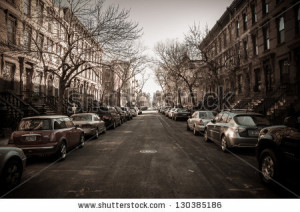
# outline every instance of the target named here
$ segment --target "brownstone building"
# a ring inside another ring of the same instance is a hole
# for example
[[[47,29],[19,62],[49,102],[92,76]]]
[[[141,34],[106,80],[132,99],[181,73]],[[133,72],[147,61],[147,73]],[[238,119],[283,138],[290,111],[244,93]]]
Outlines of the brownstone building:
[[[233,91],[236,97],[233,106],[239,108],[250,108],[274,118],[278,116],[283,116],[292,104],[296,110],[300,109],[299,104],[300,62],[300,1],[296,0],[234,0],[201,43],[201,49],[215,62],[219,64],[219,68],[216,70],[219,80],[219,86],[222,86],[225,91]],[[218,85],[214,82],[209,80],[202,84],[203,90],[210,91],[217,91]],[[210,67],[206,66],[207,72]]]
[[[56,74],[46,70],[55,70],[59,67],[61,62],[58,58],[63,56],[68,49],[67,40],[67,34],[62,24],[66,25],[69,12],[67,8],[60,8],[51,0],[0,0],[0,104],[1,112],[7,115],[12,119],[18,119],[23,116],[28,115],[41,114],[41,110],[50,114],[56,113],[57,105],[57,99],[59,92],[59,79]],[[95,65],[101,62],[102,52],[101,48],[95,39],[90,38],[79,40],[78,38],[77,46],[72,53],[76,58],[76,54],[86,58],[90,62],[78,68],[74,75],[90,66],[94,66],[79,74],[70,82],[70,87],[66,89],[81,95],[81,100],[88,98],[95,101],[99,101],[102,93],[101,67]],[[73,35],[72,40],[89,33],[82,23],[76,18],[74,22],[74,26],[69,28],[74,31],[68,35]],[[43,58],[38,54],[38,50],[43,50]]]

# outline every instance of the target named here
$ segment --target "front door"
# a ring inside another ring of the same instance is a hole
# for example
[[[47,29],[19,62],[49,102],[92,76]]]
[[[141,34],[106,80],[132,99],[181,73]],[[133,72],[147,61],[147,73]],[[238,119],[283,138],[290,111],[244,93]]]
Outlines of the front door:
[[[26,68],[25,73],[25,85],[24,90],[28,92],[32,91],[32,69]]]
[[[272,70],[269,64],[266,64],[264,67],[265,78],[265,82],[266,90],[267,93],[272,91],[273,83],[273,75]]]

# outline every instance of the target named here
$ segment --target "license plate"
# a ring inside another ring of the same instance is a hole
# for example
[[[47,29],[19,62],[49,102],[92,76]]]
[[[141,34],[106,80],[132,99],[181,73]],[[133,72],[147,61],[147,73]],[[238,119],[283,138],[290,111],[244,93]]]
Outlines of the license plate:
[[[26,139],[26,141],[36,141],[36,136],[27,136]]]
[[[248,135],[251,136],[258,136],[259,135],[259,131],[257,130],[248,130]]]

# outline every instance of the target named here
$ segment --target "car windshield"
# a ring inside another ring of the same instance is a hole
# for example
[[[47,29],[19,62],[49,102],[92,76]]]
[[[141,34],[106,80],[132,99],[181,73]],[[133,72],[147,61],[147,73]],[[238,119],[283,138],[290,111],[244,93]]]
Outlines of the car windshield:
[[[181,113],[182,112],[189,112],[188,109],[182,108],[181,108],[176,111]]]
[[[26,131],[43,130],[49,130],[51,129],[50,120],[48,119],[25,119],[27,120],[22,120],[19,125],[18,130],[21,131]]]
[[[75,115],[73,116],[72,117],[73,121],[92,121],[92,115]]]
[[[255,115],[249,116],[251,115],[242,115],[240,116],[235,116],[234,119],[236,123],[240,125],[251,126],[258,126],[260,125],[265,126],[270,125],[270,122],[263,116]]]
[[[214,112],[208,111],[210,112],[199,112],[199,118],[204,119],[213,119],[216,115],[218,113]]]

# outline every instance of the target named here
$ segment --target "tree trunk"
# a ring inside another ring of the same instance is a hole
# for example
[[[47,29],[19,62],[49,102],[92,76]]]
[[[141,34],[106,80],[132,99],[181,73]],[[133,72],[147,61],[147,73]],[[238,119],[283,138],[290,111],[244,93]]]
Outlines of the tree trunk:
[[[65,110],[64,112],[64,99],[65,89],[66,89],[63,81],[60,80],[59,85],[58,101],[57,110],[58,114],[64,114]]]
[[[193,91],[191,87],[189,87],[189,89],[192,101],[193,106],[196,106],[196,104]]]
[[[180,90],[178,89],[177,88],[178,100],[178,107],[182,107],[181,96]]]

